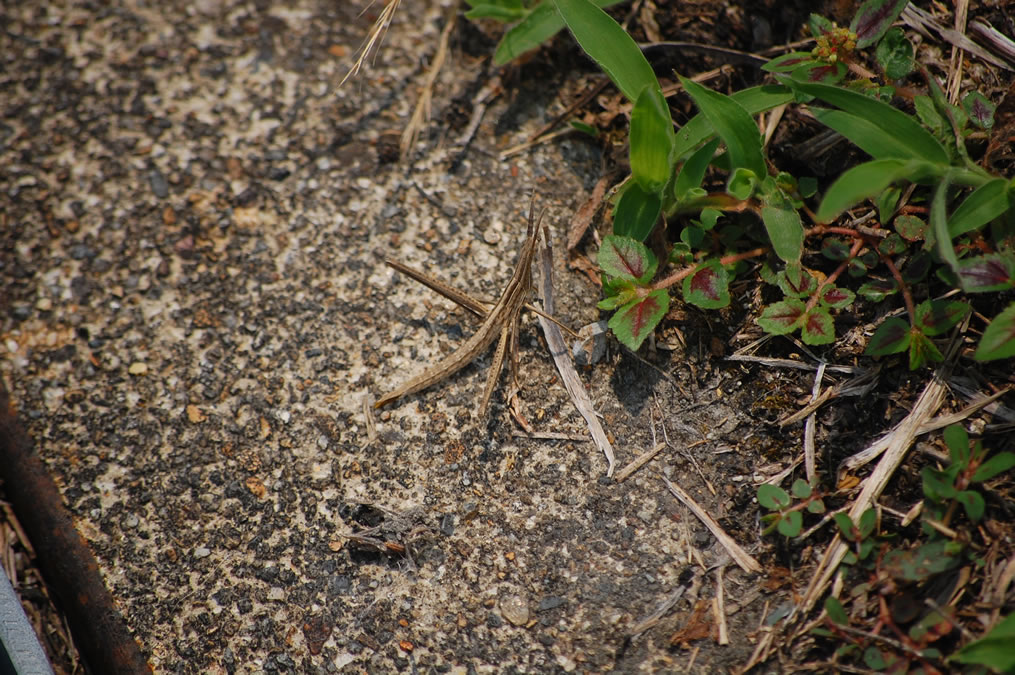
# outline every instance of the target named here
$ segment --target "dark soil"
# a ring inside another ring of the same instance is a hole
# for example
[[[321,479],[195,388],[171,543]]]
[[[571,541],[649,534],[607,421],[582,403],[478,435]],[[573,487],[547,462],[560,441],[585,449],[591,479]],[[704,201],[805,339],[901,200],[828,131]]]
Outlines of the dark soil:
[[[493,28],[460,23],[435,91],[433,119],[408,163],[397,162],[397,144],[447,13],[432,3],[404,0],[373,64],[340,89],[338,85],[373,20],[377,5],[309,0],[280,6],[210,0],[139,5],[21,3],[4,9],[0,167],[0,369],[21,418],[61,489],[135,638],[156,672],[727,672],[748,660],[766,614],[791,603],[816,555],[761,536],[755,485],[798,457],[803,427],[771,424],[809,400],[813,374],[723,360],[761,333],[753,322],[761,299],[747,286],[729,311],[708,313],[679,306],[637,357],[613,343],[606,360],[581,372],[623,465],[663,440],[667,449],[623,484],[606,477],[607,462],[589,441],[521,437],[498,391],[488,421],[475,416],[490,358],[368,420],[366,405],[459,344],[476,326],[468,314],[387,268],[382,259],[393,256],[481,297],[494,297],[509,278],[532,194],[558,245],[556,281],[561,318],[575,327],[598,320],[599,288],[568,267],[560,251],[570,218],[616,153],[575,134],[501,162],[498,152],[527,138],[561,109],[560,90],[579,91],[593,70],[564,39],[499,72],[507,90],[494,100],[470,146],[455,146],[473,111],[473,99],[496,72],[486,58],[495,43]],[[667,37],[758,51],[796,38],[813,4],[659,2],[656,16]],[[826,473],[889,427],[926,376],[890,376],[866,399],[839,399],[821,412],[818,440]],[[524,414],[539,432],[585,433],[533,320],[526,318],[521,340]],[[737,568],[705,527],[664,488],[660,475],[680,485],[767,568],[763,576]],[[730,644],[717,645],[710,607],[722,567]],[[644,634],[629,636],[630,628],[681,588],[681,600]],[[757,84],[760,73],[740,66],[712,85],[719,89]],[[718,66],[710,56],[690,55],[681,64],[682,75]],[[59,671],[81,672],[65,645],[51,654]],[[847,340],[825,357],[850,363],[861,348]],[[772,356],[808,359],[786,341],[768,350]]]

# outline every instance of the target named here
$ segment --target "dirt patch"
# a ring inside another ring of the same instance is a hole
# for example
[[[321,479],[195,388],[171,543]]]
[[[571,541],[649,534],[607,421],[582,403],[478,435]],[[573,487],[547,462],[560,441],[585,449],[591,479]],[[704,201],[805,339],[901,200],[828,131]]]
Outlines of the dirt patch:
[[[606,461],[588,441],[520,438],[498,391],[489,421],[475,419],[489,356],[438,386],[406,398],[368,424],[364,405],[448,352],[476,327],[470,315],[387,269],[382,259],[393,256],[481,297],[495,297],[510,275],[532,194],[559,244],[571,217],[601,175],[602,151],[597,142],[574,135],[501,162],[498,151],[523,140],[557,112],[559,91],[584,64],[558,43],[531,63],[504,71],[505,94],[494,100],[471,144],[458,145],[477,93],[490,78],[489,35],[465,26],[438,83],[434,117],[409,165],[395,162],[394,143],[410,114],[423,64],[433,53],[446,11],[431,3],[404,0],[374,66],[340,90],[337,85],[374,17],[360,3],[298,2],[281,7],[212,1],[107,7],[71,3],[9,9],[0,47],[6,59],[0,145],[4,210],[0,217],[0,371],[146,656],[158,672],[309,672],[356,671],[500,672],[728,670],[748,659],[765,610],[784,606],[802,581],[786,569],[809,561],[790,558],[760,535],[754,483],[790,463],[801,435],[767,424],[808,399],[812,378],[721,360],[751,335],[752,300],[720,315],[675,309],[651,348],[636,356],[613,345],[606,360],[582,373],[623,465],[663,440],[668,446],[651,465],[620,485],[605,477]],[[522,332],[523,411],[538,431],[585,434],[532,320]],[[687,38],[753,50],[783,40],[800,24],[730,6],[735,23],[689,24]],[[818,434],[830,465],[884,429],[887,404],[845,400]],[[704,526],[665,489],[660,474],[683,486],[740,544],[790,577],[767,585],[736,567]],[[568,268],[557,252],[560,317],[575,327],[597,320],[598,287]],[[709,608],[722,569],[731,644],[717,647]],[[675,608],[638,636],[629,630],[678,591]]]

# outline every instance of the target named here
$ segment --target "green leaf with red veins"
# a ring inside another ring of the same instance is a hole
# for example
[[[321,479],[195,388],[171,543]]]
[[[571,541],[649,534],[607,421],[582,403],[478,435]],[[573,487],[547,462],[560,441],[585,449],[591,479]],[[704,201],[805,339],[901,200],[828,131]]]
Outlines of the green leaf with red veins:
[[[969,304],[961,301],[933,300],[927,300],[916,307],[915,313],[916,317],[916,324],[926,335],[933,336],[943,334],[963,319],[970,310]]]
[[[790,72],[802,65],[817,65],[810,52],[791,52],[782,55],[771,60],[760,68],[765,71],[778,73],[781,72]]]
[[[1014,274],[1015,268],[1015,261],[1010,255],[998,254],[993,254],[960,261],[957,272],[963,290],[967,292],[987,292],[1004,290],[1015,286]]]
[[[909,364],[910,370],[915,370],[930,362],[939,362],[943,361],[943,355],[934,343],[923,333],[918,330],[911,331],[911,341],[909,347]]]
[[[801,298],[809,297],[817,288],[817,282],[812,275],[811,275],[798,264],[787,265],[785,270],[779,272],[777,276],[777,282],[780,288],[787,296]]]
[[[706,309],[715,309],[726,307],[730,301],[728,286],[729,277],[727,272],[717,259],[711,259],[702,264],[694,273],[683,280],[683,293],[685,301]]]
[[[611,235],[604,238],[598,254],[598,263],[601,269],[609,275],[621,279],[632,281],[639,284],[644,284],[651,280],[657,268],[657,260],[651,250],[633,238]]]
[[[850,290],[834,286],[830,286],[823,291],[821,295],[821,303],[826,306],[835,309],[842,309],[852,304],[855,299],[855,294]]]
[[[910,326],[900,318],[889,318],[877,329],[864,353],[869,356],[883,356],[898,353],[904,351],[909,347],[911,339]]]
[[[993,126],[996,107],[987,99],[977,91],[972,91],[963,99],[962,104],[965,110],[974,124],[984,129],[989,129]]]
[[[908,0],[867,0],[859,8],[850,25],[850,30],[858,35],[856,49],[862,49],[878,41],[889,29],[908,3]]]
[[[803,323],[806,305],[798,299],[790,298],[766,307],[761,316],[757,319],[757,323],[769,334],[780,335],[792,333]]]
[[[828,310],[822,307],[813,307],[804,317],[801,336],[805,344],[812,345],[828,344],[835,341],[834,322]]]
[[[665,315],[669,305],[669,296],[666,290],[658,289],[648,294],[645,298],[628,304],[615,313],[608,324],[620,341],[629,348],[636,351]]]
[[[994,318],[985,330],[973,358],[979,361],[995,360],[1015,356],[1015,304],[1011,304]]]

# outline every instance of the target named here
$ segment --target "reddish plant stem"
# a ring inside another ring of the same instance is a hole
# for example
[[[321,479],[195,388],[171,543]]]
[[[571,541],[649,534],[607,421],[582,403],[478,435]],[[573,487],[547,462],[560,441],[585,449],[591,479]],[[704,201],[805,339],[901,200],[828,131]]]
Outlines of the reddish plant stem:
[[[694,264],[683,268],[647,288],[649,292],[656,290],[667,288],[681,281],[692,274],[698,269],[698,265]],[[769,249],[766,247],[759,247],[749,251],[725,256],[719,259],[721,265],[730,265],[740,261],[760,256],[766,253]]]
[[[915,304],[909,286],[904,281],[898,269],[895,265],[893,260],[886,255],[879,252],[879,256],[887,267],[898,284],[902,293],[909,317],[911,326],[915,327],[916,323]]]
[[[823,281],[808,302],[805,311],[809,311],[814,308],[822,296],[823,290],[826,286],[833,285],[835,282],[847,268],[850,261],[855,258],[863,247],[865,243],[862,237],[857,237],[852,246],[848,257],[838,266],[836,270]]]

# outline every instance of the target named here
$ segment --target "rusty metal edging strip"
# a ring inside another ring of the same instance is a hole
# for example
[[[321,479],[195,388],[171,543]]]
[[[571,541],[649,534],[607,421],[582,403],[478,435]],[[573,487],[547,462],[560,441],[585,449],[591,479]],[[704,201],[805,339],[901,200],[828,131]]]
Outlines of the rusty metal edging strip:
[[[31,440],[17,422],[4,383],[0,379],[0,480],[17,516],[37,553],[39,566],[48,585],[60,602],[69,622],[76,646],[93,673],[150,673],[151,669],[128,630],[125,621],[113,604],[91,551],[76,529],[71,515],[65,507],[61,495],[42,461],[32,450]]]

